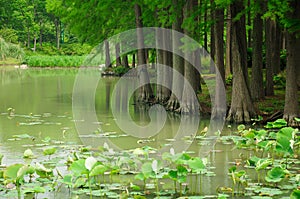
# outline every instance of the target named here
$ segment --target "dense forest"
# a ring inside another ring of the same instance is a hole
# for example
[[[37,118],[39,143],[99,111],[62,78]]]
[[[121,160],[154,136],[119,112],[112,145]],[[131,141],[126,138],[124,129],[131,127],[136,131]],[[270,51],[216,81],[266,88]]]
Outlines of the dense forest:
[[[81,55],[89,52],[90,46],[94,46],[111,36],[133,28],[152,27],[160,27],[175,30],[189,36],[201,44],[209,53],[215,63],[209,70],[211,74],[215,73],[217,68],[217,80],[225,85],[227,80],[232,78],[231,102],[226,116],[227,120],[240,123],[249,122],[259,114],[259,110],[255,107],[254,103],[268,96],[274,96],[274,79],[279,74],[286,75],[285,88],[285,101],[283,117],[292,126],[299,126],[300,55],[300,2],[296,0],[271,0],[267,1],[251,0],[205,0],[127,1],[113,0],[107,1],[51,0],[0,0],[0,36],[7,42],[18,44],[30,54],[35,53],[75,55]],[[116,60],[117,66],[134,67],[136,57],[138,65],[153,61],[172,67],[184,76],[189,82],[196,93],[201,91],[201,78],[199,73],[184,59],[166,51],[160,50],[139,49],[135,52],[119,56]],[[170,80],[167,73],[162,73],[161,81],[169,81],[171,89],[180,89],[183,95],[174,97],[170,90],[158,85],[155,90],[149,85],[142,88],[137,99],[142,102],[152,102],[164,104],[169,110],[192,114],[199,111],[197,99],[194,99],[190,93],[184,93],[182,82],[178,82],[175,75]],[[224,111],[217,107],[211,111],[214,118],[224,117]],[[170,35],[162,35],[158,45],[168,45]],[[117,44],[112,48],[119,52],[123,44]],[[109,58],[110,43],[105,43],[108,57]],[[128,55],[132,56],[132,64],[128,64]],[[155,59],[148,59],[151,53],[155,55]],[[107,66],[111,68],[110,59],[107,59]],[[142,36],[137,31],[137,37]],[[217,96],[214,100],[219,100]]]

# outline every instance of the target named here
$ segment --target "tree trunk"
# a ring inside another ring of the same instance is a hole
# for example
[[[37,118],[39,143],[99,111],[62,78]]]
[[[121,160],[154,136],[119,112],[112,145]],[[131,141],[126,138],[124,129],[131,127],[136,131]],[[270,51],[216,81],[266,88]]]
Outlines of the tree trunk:
[[[126,67],[124,68],[129,68],[128,57],[127,55],[123,55],[121,61],[122,62],[122,66]]]
[[[173,74],[172,89],[172,93],[170,98],[168,101],[167,105],[167,109],[173,111],[177,110],[180,106],[180,100],[182,99],[183,85],[184,84],[183,79],[179,77],[181,76],[182,77],[184,73],[184,59],[180,56],[179,56],[174,53],[173,54],[173,70],[178,72],[174,72]],[[183,11],[181,7],[175,7],[176,16],[176,20],[174,21],[172,25],[172,29],[179,32],[183,32],[182,28],[181,27],[183,20]],[[173,51],[174,52],[180,48],[183,45],[179,38],[175,38],[175,35],[173,35],[172,43]],[[172,1],[173,5],[177,5],[178,4],[178,0],[174,0]]]
[[[231,45],[232,29],[232,21],[230,11],[230,6],[228,6],[227,11],[226,29],[226,56],[225,65],[226,67],[225,72],[225,76],[226,78],[230,76],[232,73],[232,66]]]
[[[35,53],[36,49],[37,39],[35,35],[34,38],[34,45],[33,50]]]
[[[27,47],[29,50],[30,46],[30,42],[31,44],[30,39],[30,29],[28,26],[27,31]]]
[[[41,26],[40,30],[39,39],[39,43],[40,47],[42,47],[43,37],[43,26],[41,20],[40,23],[40,28]]]
[[[217,69],[216,74],[216,86],[215,91],[216,89],[215,98],[215,103],[212,112],[212,117],[215,118],[221,119],[225,119],[226,113],[226,104],[225,83],[225,78],[224,57],[224,40],[223,42],[224,34],[224,9],[220,8],[216,8],[215,12],[215,16],[216,22],[214,25],[215,49],[215,64]]]
[[[210,35],[211,40],[210,47],[211,62],[210,65],[210,73],[215,73],[215,66],[213,62],[215,59],[215,43],[214,30],[215,26],[213,25],[211,26]],[[215,6],[210,6],[212,7],[210,10],[211,17],[211,21],[214,21],[215,19],[215,12],[213,7],[214,7]],[[210,0],[211,4],[212,5],[214,5],[214,1],[212,0]]]
[[[172,88],[172,70],[170,70],[170,67],[172,67],[172,54],[170,54],[170,52],[164,50],[163,53],[163,64],[169,67],[164,67],[163,76],[163,82],[165,86],[162,87],[162,102],[165,103],[170,97],[171,93],[170,88]],[[163,34],[163,44],[165,49],[171,49],[171,45],[170,47],[171,39],[170,41],[171,36],[169,31],[164,31]]]
[[[276,42],[272,40],[272,26],[271,19],[267,18],[265,24],[266,29],[265,29],[266,47],[266,93],[265,91],[266,96],[273,96],[274,94],[274,85],[273,78],[274,74],[272,64],[272,51],[274,50],[271,43]]]
[[[262,71],[263,63],[263,58],[262,54],[263,54],[262,48],[263,42],[263,25],[262,14],[258,12],[254,19],[253,24],[253,49],[252,66],[251,87],[251,95],[253,100],[258,100],[264,98],[263,79],[263,69]],[[260,0],[257,0],[257,4],[258,2]]]
[[[54,23],[55,23],[56,37],[56,42],[57,48],[59,51],[60,47],[60,22],[58,18],[55,18]]]
[[[104,45],[105,43],[105,67],[111,68],[112,66],[111,60],[110,57],[110,49],[108,40],[105,40]]]
[[[272,59],[271,57],[273,70],[274,75],[279,73],[280,71],[280,60],[281,36],[281,28],[278,22],[274,21],[272,21],[273,31],[272,29],[273,34],[272,38],[273,46]]]
[[[136,3],[135,3],[134,7],[136,20],[137,34],[137,42],[138,48],[137,53],[138,65],[138,69],[139,81],[142,86],[140,87],[139,92],[138,101],[143,102],[148,102],[153,98],[153,94],[152,89],[150,85],[150,81],[147,69],[144,45],[144,40],[143,29],[142,31],[143,26],[141,17],[142,17],[141,7]]]
[[[251,0],[248,0],[247,3],[248,10],[247,14],[247,18],[248,34],[248,38],[247,43],[248,41],[247,45],[249,49],[250,48],[252,47],[252,41],[251,43],[252,37],[252,31],[250,27],[251,27],[251,6],[250,8],[251,4]]]
[[[295,35],[298,33],[291,33],[288,29],[287,34],[287,58],[286,81],[285,103],[284,110],[284,118],[288,123],[291,126],[300,126],[300,122],[297,122],[293,119],[300,116],[299,105],[298,101],[299,97],[297,91],[297,83],[296,85],[297,77],[297,72],[299,75],[300,67],[300,55],[299,57],[300,51],[300,38]],[[300,9],[300,5],[299,1],[295,0],[293,1],[292,1],[291,5],[294,9],[293,13],[290,14],[292,19],[300,20],[300,13],[298,12]]]
[[[133,53],[132,56],[132,68],[135,68],[136,62],[136,56],[135,55],[137,54]]]
[[[208,36],[207,32],[208,31],[204,31],[204,48],[207,52],[208,48]],[[206,30],[207,22],[207,3],[204,3],[204,18],[205,30]],[[200,5],[200,9],[202,9],[203,1],[204,0],[199,1],[201,2]]]
[[[185,114],[199,114],[199,109],[200,109],[198,100],[197,95],[197,89],[198,87],[197,82],[197,78],[199,78],[195,72],[195,68],[192,64],[188,62],[188,60],[192,60],[193,52],[187,50],[187,52],[185,52],[184,69],[184,84],[182,98],[182,102],[178,111]],[[188,18],[190,16],[193,6],[192,1],[187,1],[185,7],[184,18]],[[189,35],[191,33],[186,30],[184,31],[185,35]],[[191,88],[187,87],[188,82],[191,86]]]
[[[164,57],[163,59],[164,53],[162,49],[163,47],[163,34],[161,29],[157,29],[156,32],[156,43],[157,49],[156,53],[157,71],[157,78],[156,95],[156,101],[159,103],[163,101],[163,88],[162,84],[163,84],[164,71],[163,67],[160,67],[160,64],[164,65]]]
[[[116,66],[121,66],[122,65],[121,61],[120,52],[120,43],[116,43],[115,46],[116,60]]]
[[[233,22],[232,27],[233,31],[232,40],[232,53],[234,56],[232,57],[233,73],[233,82],[232,91],[231,106],[228,115],[227,120],[233,122],[241,123],[246,122],[250,122],[252,117],[256,116],[255,110],[251,98],[248,84],[247,75],[247,66],[246,43],[245,14],[239,18],[240,19]],[[235,18],[237,14],[239,14],[243,9],[243,0],[237,0],[230,6],[231,14],[232,18]]]

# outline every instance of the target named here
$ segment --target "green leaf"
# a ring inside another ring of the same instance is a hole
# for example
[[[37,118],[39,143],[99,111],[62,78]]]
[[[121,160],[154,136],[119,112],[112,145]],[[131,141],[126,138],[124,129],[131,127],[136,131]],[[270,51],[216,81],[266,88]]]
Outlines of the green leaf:
[[[256,164],[256,168],[255,168],[257,171],[265,169],[266,167],[272,164],[272,160],[270,159],[259,159]]]
[[[284,178],[285,174],[284,170],[280,167],[276,167],[272,168],[269,172],[268,170],[267,175],[265,178],[266,181],[269,182],[275,182],[273,183],[279,182]]]
[[[95,176],[99,175],[104,174],[104,173],[107,169],[107,167],[103,165],[98,165],[94,167],[91,171],[89,175],[91,176]]]
[[[178,164],[177,169],[178,176],[186,176],[188,173],[188,171],[186,167],[181,165],[179,165]]]
[[[31,149],[26,149],[24,152],[23,157],[26,158],[31,158],[29,159],[34,158],[34,155]]]
[[[66,174],[68,175],[65,175],[63,179],[62,178],[61,182],[69,186],[72,186],[73,185],[72,180],[72,175],[70,174]]]
[[[169,177],[174,180],[177,180],[178,177],[177,172],[176,170],[170,170],[168,173]]]
[[[285,154],[293,154],[293,149],[291,147],[291,141],[293,141],[293,135],[294,129],[290,127],[286,127],[281,129],[280,130],[277,134],[276,141],[276,150],[277,152],[281,152]]]
[[[36,173],[41,177],[39,178],[48,178],[49,176],[53,176],[53,170],[45,167],[45,166],[39,163],[36,163],[35,169]]]
[[[146,179],[143,173],[139,173],[137,174],[136,174],[134,178],[138,180],[143,181]]]
[[[230,173],[235,172],[237,168],[235,167],[237,166],[232,166],[232,167],[228,169]]]
[[[147,178],[151,177],[154,173],[152,167],[152,163],[148,162],[147,162],[143,164],[142,167],[142,173],[144,174],[145,178]]]
[[[266,126],[264,127],[267,128],[281,128],[287,126],[287,122],[283,119],[277,119],[276,121],[272,122],[268,122]]]
[[[46,191],[47,190],[43,187],[37,186],[33,188],[34,193],[45,193]]]
[[[54,148],[47,148],[43,150],[43,154],[46,155],[53,155],[56,151],[57,149],[53,147]]]
[[[85,166],[85,161],[84,159],[80,159],[75,161],[71,164],[70,169],[76,176],[79,175],[83,174],[87,174],[88,172],[87,168]]]
[[[189,160],[188,161],[188,165],[193,171],[198,172],[206,168],[205,167],[205,166],[202,160],[198,157],[194,158],[193,158]]]
[[[11,137],[15,138],[26,139],[30,139],[34,138],[34,137],[27,134],[20,134],[18,135],[14,135]]]
[[[9,179],[16,180],[18,177],[18,173],[19,169],[23,167],[25,165],[21,164],[17,163],[18,164],[14,164],[7,167],[4,171],[3,175],[4,179]]]
[[[242,124],[238,126],[237,129],[239,132],[240,132],[246,129],[246,126]]]
[[[86,185],[87,179],[85,178],[79,177],[81,178],[79,178],[75,181],[74,188],[78,188],[83,186]]]
[[[290,196],[290,199],[299,199],[300,197],[300,190],[295,189],[295,191],[294,189]]]
[[[26,165],[24,165],[18,170],[17,175],[17,180],[19,180],[24,178],[24,175],[26,175],[28,170],[28,166]]]

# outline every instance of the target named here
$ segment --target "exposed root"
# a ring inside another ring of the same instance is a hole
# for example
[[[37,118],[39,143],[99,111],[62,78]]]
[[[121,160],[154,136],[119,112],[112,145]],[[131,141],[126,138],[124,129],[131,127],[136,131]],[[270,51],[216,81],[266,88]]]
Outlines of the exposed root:
[[[228,122],[243,123],[247,123],[251,122],[251,118],[255,117],[255,113],[252,113],[248,111],[241,109],[235,109],[237,110],[230,109],[229,113],[226,119]]]
[[[300,127],[300,122],[298,122],[294,119],[298,116],[296,115],[292,115],[284,114],[283,118],[287,121],[288,126],[295,127]]]
[[[166,106],[167,110],[172,111],[173,111],[177,110],[180,106],[180,104],[178,100],[176,99],[178,98],[173,98],[172,100],[172,96],[167,102]]]

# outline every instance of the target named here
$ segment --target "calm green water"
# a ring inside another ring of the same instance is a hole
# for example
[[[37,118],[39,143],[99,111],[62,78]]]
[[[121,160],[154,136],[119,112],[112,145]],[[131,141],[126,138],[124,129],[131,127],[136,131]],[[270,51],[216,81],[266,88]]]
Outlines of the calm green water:
[[[114,78],[101,78],[97,90],[95,99],[95,105],[98,121],[103,132],[107,132],[108,137],[95,139],[92,132],[88,132],[85,136],[79,136],[76,129],[72,111],[72,96],[74,81],[77,73],[77,69],[31,69],[23,70],[17,69],[1,68],[0,74],[0,153],[4,154],[3,164],[9,165],[14,162],[23,162],[22,156],[25,149],[30,148],[35,152],[41,153],[43,146],[35,145],[42,142],[47,137],[57,141],[57,145],[68,145],[89,144],[93,147],[97,147],[105,142],[109,142],[119,149],[128,149],[142,146],[146,144],[157,148],[161,148],[168,145],[174,137],[180,122],[180,118],[168,113],[168,119],[164,127],[159,134],[148,139],[142,139],[132,136],[124,134],[118,127],[110,110],[111,94],[118,79]],[[205,194],[215,194],[217,186],[231,186],[231,181],[227,174],[228,168],[232,166],[231,162],[239,157],[239,150],[232,150],[233,146],[226,144],[218,143],[211,149],[213,150],[208,157],[211,164],[211,169],[216,175],[215,177],[202,177],[202,186],[198,188]],[[147,112],[143,108],[135,107],[131,104],[129,110],[133,119],[139,124],[146,124],[150,121]],[[189,143],[188,151],[195,151],[194,156],[203,156],[203,150],[196,139],[193,143]],[[21,134],[27,134],[34,137],[34,139],[23,139],[19,141],[10,140],[15,136]],[[201,119],[199,126],[199,133],[204,127],[209,125],[208,119]],[[57,198],[60,198],[59,193],[55,193]],[[51,192],[50,198],[54,197]],[[12,108],[14,111],[7,111]],[[67,155],[62,153],[57,155]]]

